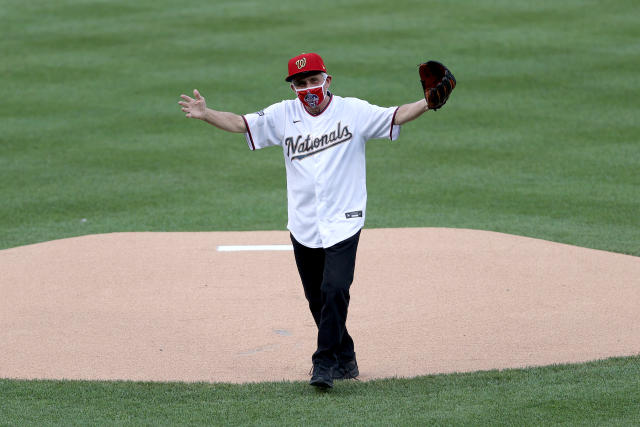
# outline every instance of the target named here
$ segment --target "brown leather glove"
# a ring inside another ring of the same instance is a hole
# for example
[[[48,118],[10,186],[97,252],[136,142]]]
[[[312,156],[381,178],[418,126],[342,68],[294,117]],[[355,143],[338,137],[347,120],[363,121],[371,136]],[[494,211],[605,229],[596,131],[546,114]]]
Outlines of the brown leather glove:
[[[419,65],[419,73],[426,101],[430,110],[436,110],[442,107],[446,102],[450,94],[456,86],[456,81],[453,75],[446,66],[439,62],[435,61],[428,61]]]

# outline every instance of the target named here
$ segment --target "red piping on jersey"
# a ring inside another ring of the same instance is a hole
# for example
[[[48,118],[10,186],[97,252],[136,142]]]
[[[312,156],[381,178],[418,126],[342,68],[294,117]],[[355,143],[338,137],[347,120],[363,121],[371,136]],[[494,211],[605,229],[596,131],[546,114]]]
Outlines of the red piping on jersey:
[[[243,114],[242,116],[241,116],[244,122],[250,139],[251,145],[251,150],[255,150],[255,147],[251,133],[248,123]]]
[[[390,132],[390,140],[392,140],[393,127],[394,125],[396,115],[399,109],[399,107],[398,106],[394,112],[391,123]]]
[[[321,111],[316,114],[313,114],[307,110],[303,103],[303,109],[310,115],[314,117],[316,117],[323,113],[329,106],[330,105],[333,98],[333,95],[329,92],[328,92],[330,96],[329,98],[329,102],[327,104]]]

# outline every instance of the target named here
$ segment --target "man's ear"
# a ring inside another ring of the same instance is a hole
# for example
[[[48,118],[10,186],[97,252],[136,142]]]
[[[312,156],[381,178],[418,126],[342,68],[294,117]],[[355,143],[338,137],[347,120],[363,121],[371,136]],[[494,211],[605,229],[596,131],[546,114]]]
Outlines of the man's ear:
[[[330,86],[332,78],[331,74],[330,76],[329,74],[326,79],[326,89],[328,90]]]
[[[291,83],[290,86],[293,91],[296,92],[295,89],[294,85]]]

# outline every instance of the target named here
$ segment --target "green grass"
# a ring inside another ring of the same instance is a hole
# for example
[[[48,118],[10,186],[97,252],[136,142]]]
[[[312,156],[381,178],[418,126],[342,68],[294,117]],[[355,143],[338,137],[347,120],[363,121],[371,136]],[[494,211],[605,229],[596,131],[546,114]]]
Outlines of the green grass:
[[[76,1],[5,1],[0,17],[4,36],[0,41],[2,90],[0,148],[0,226],[0,249],[83,234],[122,231],[172,231],[285,229],[286,200],[282,154],[277,148],[249,153],[242,136],[227,134],[183,117],[177,105],[179,94],[198,86],[211,107],[245,114],[292,95],[283,80],[287,58],[302,51],[320,51],[334,77],[333,90],[340,95],[361,97],[379,105],[396,105],[420,98],[416,64],[432,57],[449,65],[460,82],[446,108],[405,125],[397,145],[373,140],[368,149],[369,206],[368,227],[460,227],[500,231],[640,256],[640,161],[637,80],[640,32],[632,2],[606,1],[530,2],[443,2],[329,1],[322,7],[291,1],[269,4],[253,1],[177,5],[173,2]],[[309,26],[311,8],[316,24]]]
[[[420,99],[417,64],[428,59],[439,59],[451,68],[459,84],[445,108],[404,126],[398,143],[372,141],[368,146],[369,227],[458,227],[498,231],[640,256],[640,102],[639,98],[640,30],[635,2],[606,0],[460,2],[403,0],[300,2],[223,1],[190,3],[165,1],[0,0],[0,197],[0,249],[84,234],[127,231],[283,230],[287,221],[283,156],[277,148],[250,153],[242,136],[227,134],[182,116],[176,101],[197,86],[212,107],[246,114],[293,95],[283,81],[287,59],[303,51],[319,51],[334,77],[332,88],[338,95],[359,97],[385,107]],[[317,394],[302,384],[208,385],[1,381],[0,424],[96,423],[143,424],[226,422],[242,424],[360,423],[367,424],[638,424],[637,357],[577,366],[342,384],[330,394]]]
[[[640,423],[640,391],[636,381],[640,373],[640,358],[619,358],[579,365],[554,366],[521,370],[490,371],[477,373],[428,376],[411,379],[393,379],[364,382],[341,382],[332,392],[320,392],[303,383],[264,383],[239,385],[211,384],[107,382],[15,381],[0,380],[4,408],[0,415],[0,423],[35,424],[59,423],[82,425],[90,424],[201,425],[508,425],[548,425],[552,424],[629,425]]]

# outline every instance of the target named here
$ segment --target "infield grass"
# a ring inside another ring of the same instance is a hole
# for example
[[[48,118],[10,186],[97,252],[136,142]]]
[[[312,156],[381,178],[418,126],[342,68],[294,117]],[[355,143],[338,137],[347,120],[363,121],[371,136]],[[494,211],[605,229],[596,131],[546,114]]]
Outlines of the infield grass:
[[[637,406],[640,396],[636,381],[640,374],[639,358],[623,358],[578,365],[555,366],[523,370],[490,371],[477,373],[428,376],[411,379],[394,379],[365,382],[340,382],[331,392],[321,392],[302,383],[266,383],[239,385],[211,384],[103,382],[17,381],[0,380],[0,389],[4,402],[4,409],[0,414],[0,424],[30,425],[55,424],[206,425],[524,425],[578,424],[599,425],[632,425],[640,423],[640,412]]]
[[[367,149],[369,201],[367,227],[458,227],[497,231],[640,256],[640,110],[638,70],[640,66],[640,14],[634,1],[401,1],[260,2],[243,0],[188,3],[165,1],[0,0],[0,125],[0,249],[84,234],[129,231],[283,230],[286,224],[286,195],[282,152],[276,148],[250,153],[241,135],[227,134],[183,116],[178,107],[179,95],[198,87],[211,107],[246,114],[293,95],[283,81],[287,59],[303,51],[321,53],[333,78],[332,89],[338,95],[359,97],[386,107],[420,99],[417,63],[437,58],[451,68],[459,83],[446,107],[404,126],[398,142],[370,141]],[[628,424],[639,424],[638,357],[573,366],[342,384],[329,394],[317,394],[303,384],[215,385],[0,381],[0,424],[224,424]]]
[[[276,148],[250,153],[241,135],[226,134],[198,121],[185,119],[178,106],[179,95],[198,87],[212,108],[249,113],[293,95],[283,80],[287,58],[302,51],[317,51],[325,57],[337,95],[360,97],[386,107],[420,99],[416,64],[429,58],[438,59],[450,66],[460,83],[445,108],[404,126],[398,142],[372,141],[368,146],[369,227],[464,227],[523,235],[640,256],[640,147],[640,103],[637,98],[640,30],[633,1],[541,1],[441,2],[329,1],[322,5],[289,1],[270,3],[252,1],[182,4],[166,1],[4,1],[3,6],[0,75],[2,82],[0,150],[1,248],[85,234],[121,231],[284,230],[286,223],[286,195],[282,152]]]

